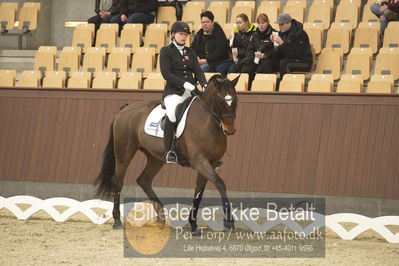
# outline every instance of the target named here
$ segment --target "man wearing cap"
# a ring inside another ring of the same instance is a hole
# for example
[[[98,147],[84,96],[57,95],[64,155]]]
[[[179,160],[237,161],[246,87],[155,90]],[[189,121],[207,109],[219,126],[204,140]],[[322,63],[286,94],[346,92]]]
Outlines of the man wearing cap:
[[[307,33],[303,29],[303,24],[295,20],[288,14],[283,13],[278,16],[278,22],[280,30],[279,34],[272,34],[270,38],[274,43],[275,47],[269,58],[267,58],[262,62],[261,73],[271,73],[280,72],[280,77],[284,76],[287,73],[298,71],[303,72],[309,72],[312,65],[313,58],[312,56],[311,47]]]

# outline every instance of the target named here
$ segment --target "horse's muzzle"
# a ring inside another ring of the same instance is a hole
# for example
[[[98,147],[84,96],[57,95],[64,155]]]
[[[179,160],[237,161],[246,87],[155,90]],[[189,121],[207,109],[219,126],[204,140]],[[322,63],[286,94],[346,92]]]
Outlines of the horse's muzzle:
[[[223,132],[226,136],[230,136],[235,134],[236,130],[237,129],[235,129],[231,131],[225,130],[223,128]]]

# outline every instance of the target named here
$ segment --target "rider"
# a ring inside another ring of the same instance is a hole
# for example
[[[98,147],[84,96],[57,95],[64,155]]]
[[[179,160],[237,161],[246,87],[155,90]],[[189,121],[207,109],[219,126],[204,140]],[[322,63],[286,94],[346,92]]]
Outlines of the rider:
[[[177,21],[172,25],[171,30],[172,43],[168,46],[163,47],[160,52],[160,68],[163,76],[167,83],[163,93],[163,99],[166,109],[166,120],[164,133],[165,159],[166,163],[177,163],[178,161],[173,145],[176,127],[176,115],[175,113],[177,105],[183,102],[186,98],[190,97],[192,92],[196,89],[197,79],[204,90],[207,84],[205,76],[200,67],[196,54],[193,49],[185,46],[187,37],[190,32],[188,24],[181,21]]]

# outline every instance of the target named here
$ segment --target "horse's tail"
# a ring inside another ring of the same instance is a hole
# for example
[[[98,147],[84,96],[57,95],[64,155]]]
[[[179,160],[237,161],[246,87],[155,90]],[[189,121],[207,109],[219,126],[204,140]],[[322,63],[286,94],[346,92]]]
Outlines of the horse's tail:
[[[94,183],[98,186],[96,196],[107,197],[111,196],[111,194],[113,187],[112,179],[115,174],[115,161],[114,146],[113,125],[113,121],[111,124],[110,135],[107,146],[104,151],[103,157],[103,161],[101,170]]]

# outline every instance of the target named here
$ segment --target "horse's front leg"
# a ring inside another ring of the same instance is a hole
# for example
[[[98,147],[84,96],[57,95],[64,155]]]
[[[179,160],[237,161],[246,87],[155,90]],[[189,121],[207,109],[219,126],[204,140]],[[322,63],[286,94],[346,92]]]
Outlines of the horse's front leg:
[[[225,228],[229,230],[233,230],[234,228],[234,220],[232,216],[230,203],[228,198],[227,195],[225,183],[221,177],[217,174],[214,168],[210,163],[206,161],[202,161],[202,162],[199,166],[194,168],[200,173],[200,174],[215,185],[221,196],[222,202],[222,207],[225,214],[224,225]]]
[[[202,231],[198,230],[197,219],[197,215],[200,203],[202,199],[205,188],[206,185],[208,180],[203,176],[199,173],[197,177],[196,184],[195,193],[194,191],[193,205],[191,211],[190,210],[189,220],[191,227],[191,232],[193,236],[200,236]]]

